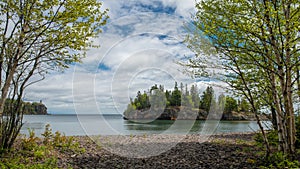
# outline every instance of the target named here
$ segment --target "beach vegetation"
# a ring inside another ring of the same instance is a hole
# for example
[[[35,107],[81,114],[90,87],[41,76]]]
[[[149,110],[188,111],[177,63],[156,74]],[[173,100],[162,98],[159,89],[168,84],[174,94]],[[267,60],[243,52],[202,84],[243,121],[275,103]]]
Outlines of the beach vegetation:
[[[58,168],[58,159],[60,155],[64,153],[69,154],[80,154],[85,152],[85,148],[81,147],[77,141],[75,141],[74,137],[68,137],[64,135],[57,131],[54,134],[49,124],[47,124],[44,131],[41,135],[41,137],[37,137],[34,131],[29,129],[28,132],[29,132],[27,136],[25,135],[19,138],[18,141],[14,147],[12,147],[11,151],[4,154],[1,158],[0,168],[6,169],[13,168],[33,168],[31,169],[40,168]]]
[[[300,164],[298,160],[289,160],[289,158],[281,152],[277,152],[268,157],[263,161],[263,165],[260,166],[261,169],[280,169],[284,168],[291,169],[295,169],[300,167]]]

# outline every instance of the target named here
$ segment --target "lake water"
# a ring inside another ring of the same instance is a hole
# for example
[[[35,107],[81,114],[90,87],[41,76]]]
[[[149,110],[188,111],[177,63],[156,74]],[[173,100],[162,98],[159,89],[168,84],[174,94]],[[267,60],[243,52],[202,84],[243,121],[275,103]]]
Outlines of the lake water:
[[[259,129],[256,121],[203,121],[181,120],[172,121],[164,120],[159,120],[151,122],[147,121],[132,122],[127,120],[123,120],[122,116],[118,115],[77,115],[25,115],[23,119],[24,125],[21,130],[21,133],[28,134],[28,128],[33,129],[37,135],[40,135],[44,130],[46,123],[50,124],[53,132],[58,131],[67,135],[120,135],[143,134],[188,134],[198,134],[202,133],[211,134],[221,133],[238,132],[245,132],[258,131]],[[270,126],[270,122],[265,122],[265,126]]]

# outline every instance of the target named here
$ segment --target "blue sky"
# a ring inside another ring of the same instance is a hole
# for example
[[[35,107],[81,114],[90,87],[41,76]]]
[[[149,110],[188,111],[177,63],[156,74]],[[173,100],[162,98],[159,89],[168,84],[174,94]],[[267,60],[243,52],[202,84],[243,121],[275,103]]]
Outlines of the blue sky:
[[[108,8],[110,19],[103,32],[98,38],[94,40],[96,44],[100,44],[101,48],[89,50],[86,57],[81,64],[73,65],[62,73],[55,73],[49,74],[45,80],[30,87],[25,94],[25,100],[36,101],[42,100],[48,108],[48,112],[54,114],[58,113],[83,114],[115,113],[122,114],[129,101],[129,97],[135,97],[137,91],[146,89],[155,84],[163,84],[167,90],[173,88],[175,81],[191,84],[196,81],[181,72],[182,67],[175,63],[186,58],[184,57],[193,55],[183,42],[186,35],[184,25],[191,21],[191,16],[195,11],[194,6],[196,1],[192,0],[105,0],[103,3],[103,8]]]

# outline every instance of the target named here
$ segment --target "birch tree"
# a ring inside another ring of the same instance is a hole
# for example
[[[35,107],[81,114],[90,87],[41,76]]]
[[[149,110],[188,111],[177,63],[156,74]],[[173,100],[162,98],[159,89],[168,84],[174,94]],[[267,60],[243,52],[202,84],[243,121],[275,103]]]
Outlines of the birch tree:
[[[25,88],[29,85],[35,82],[43,79],[45,74],[53,70],[61,70],[68,67],[71,63],[78,62],[86,55],[85,51],[91,47],[98,47],[93,45],[92,38],[96,37],[101,32],[101,28],[105,25],[108,17],[106,9],[102,9],[102,4],[96,0],[4,0],[0,2],[0,100],[0,150],[11,147],[22,125],[22,116],[23,106],[21,101]],[[7,98],[15,100],[14,105],[9,106],[8,113],[4,114],[4,105]]]
[[[230,89],[243,96],[247,99],[251,106],[252,112],[256,114],[257,120],[262,133],[265,137],[265,132],[257,115],[263,105],[269,105],[274,109],[278,132],[279,140],[279,151],[292,157],[295,152],[295,119],[294,110],[295,97],[299,91],[299,53],[300,47],[299,43],[300,33],[300,4],[298,0],[292,0],[288,1],[280,0],[233,0],[229,1],[213,0],[203,0],[196,4],[197,12],[191,25],[187,27],[191,34],[187,38],[188,47],[195,53],[195,57],[191,58],[186,65],[190,71],[193,71],[196,76],[213,76],[227,83]],[[267,138],[264,138],[268,156],[270,150]]]

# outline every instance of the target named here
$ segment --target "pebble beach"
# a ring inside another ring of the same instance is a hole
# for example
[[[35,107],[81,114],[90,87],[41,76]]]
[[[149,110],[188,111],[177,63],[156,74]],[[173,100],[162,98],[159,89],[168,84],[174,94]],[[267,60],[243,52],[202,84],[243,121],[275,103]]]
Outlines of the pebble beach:
[[[60,157],[58,162],[60,167],[65,168],[69,167],[76,168],[151,168],[234,168],[258,168],[259,160],[261,154],[259,155],[260,150],[255,146],[253,146],[253,139],[254,133],[231,133],[229,134],[219,134],[210,136],[196,135],[198,134],[188,135],[137,135],[115,136],[77,136],[75,138],[86,151],[83,153],[75,153],[67,152]]]

